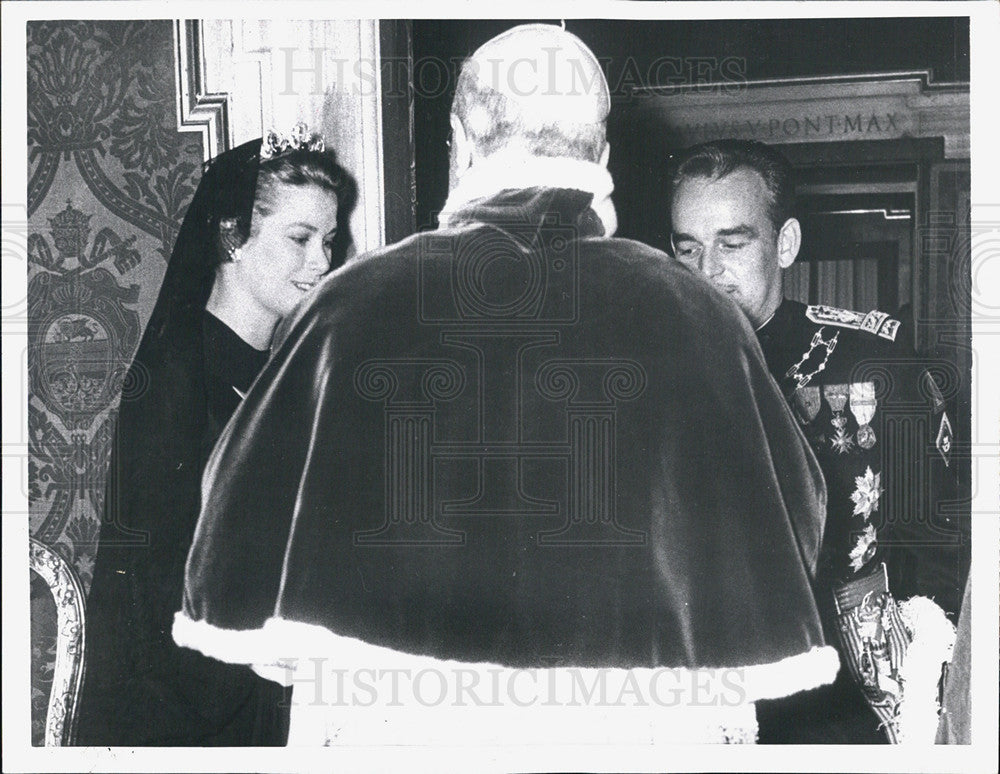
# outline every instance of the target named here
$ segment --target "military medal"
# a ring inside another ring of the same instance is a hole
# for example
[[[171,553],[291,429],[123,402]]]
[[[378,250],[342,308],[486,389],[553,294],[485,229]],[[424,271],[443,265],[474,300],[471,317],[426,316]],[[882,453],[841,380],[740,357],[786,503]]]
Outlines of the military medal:
[[[831,445],[838,453],[843,454],[848,453],[853,446],[853,442],[850,436],[843,429],[838,429],[831,441]]]
[[[829,384],[823,386],[823,394],[833,414],[831,422],[836,431],[831,441],[832,446],[839,454],[844,454],[850,451],[854,445],[850,435],[845,431],[847,420],[842,414],[847,404],[848,394],[848,384]]]
[[[876,436],[870,425],[877,407],[875,396],[874,382],[851,382],[849,394],[850,400],[850,409],[859,426],[855,437],[859,446],[866,450],[872,448],[876,441]]]
[[[808,386],[797,388],[793,394],[795,412],[802,424],[807,425],[813,421],[818,413],[821,405],[820,390],[819,386]]]
[[[860,426],[855,436],[857,442],[860,447],[867,450],[873,447],[876,440],[874,432],[870,426],[866,424]]]
[[[935,444],[945,463],[946,467],[950,465],[950,456],[953,440],[953,433],[951,425],[946,412],[942,412],[942,417]]]
[[[865,528],[858,534],[856,543],[849,553],[848,557],[851,569],[855,573],[860,571],[862,567],[874,557],[876,553],[878,544],[876,530],[872,524],[867,524]]]

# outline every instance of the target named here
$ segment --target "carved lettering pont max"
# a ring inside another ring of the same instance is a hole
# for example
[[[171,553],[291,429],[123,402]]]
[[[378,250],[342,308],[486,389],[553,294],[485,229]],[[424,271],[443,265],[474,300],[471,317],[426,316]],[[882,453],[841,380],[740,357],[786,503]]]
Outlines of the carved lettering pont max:
[[[658,91],[654,88],[639,90],[635,104],[636,115],[663,127],[685,145],[726,137],[753,139],[771,143],[784,143],[934,137],[944,138],[945,158],[969,158],[969,84],[934,84],[926,72],[761,81],[747,81],[737,86],[728,82],[724,88]]]

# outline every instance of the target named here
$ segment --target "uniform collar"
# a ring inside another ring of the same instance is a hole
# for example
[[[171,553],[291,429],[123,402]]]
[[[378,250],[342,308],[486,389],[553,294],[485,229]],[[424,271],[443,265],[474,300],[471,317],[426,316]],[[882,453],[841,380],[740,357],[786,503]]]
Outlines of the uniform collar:
[[[793,315],[796,302],[786,298],[782,298],[781,302],[769,318],[754,330],[758,338],[770,336],[783,329],[783,323]]]
[[[777,310],[771,315],[759,326],[755,328],[755,332],[760,333],[774,318]]]

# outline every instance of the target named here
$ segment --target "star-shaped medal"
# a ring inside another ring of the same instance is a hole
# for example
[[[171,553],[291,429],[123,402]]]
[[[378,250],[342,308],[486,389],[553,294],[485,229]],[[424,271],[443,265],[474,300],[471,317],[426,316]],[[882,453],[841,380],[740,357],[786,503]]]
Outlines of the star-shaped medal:
[[[853,513],[862,517],[868,522],[872,513],[878,508],[878,504],[882,490],[880,473],[874,473],[869,465],[866,470],[864,475],[855,478],[856,487],[850,498],[854,503]]]
[[[873,547],[876,543],[877,539],[876,531],[873,525],[869,524],[857,535],[854,548],[850,551],[849,556],[850,564],[852,571],[856,572],[860,570],[863,565],[873,557],[875,552]]]
[[[832,448],[840,454],[844,454],[849,452],[853,448],[854,444],[849,434],[848,434],[843,430],[845,429],[839,428],[831,441]]]

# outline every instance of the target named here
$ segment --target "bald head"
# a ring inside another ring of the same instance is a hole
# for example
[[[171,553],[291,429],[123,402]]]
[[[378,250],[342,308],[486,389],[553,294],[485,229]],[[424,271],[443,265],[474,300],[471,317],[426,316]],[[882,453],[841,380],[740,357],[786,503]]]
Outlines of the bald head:
[[[530,24],[512,28],[484,44],[464,63],[460,74],[452,111],[475,155],[487,157],[500,151],[511,150],[532,155],[576,158],[594,162],[600,162],[606,144],[605,123],[610,107],[610,97],[606,79],[594,54],[575,36],[554,25]]]

